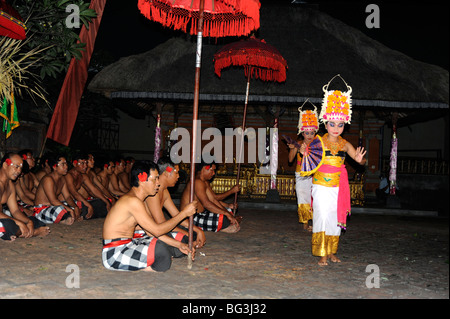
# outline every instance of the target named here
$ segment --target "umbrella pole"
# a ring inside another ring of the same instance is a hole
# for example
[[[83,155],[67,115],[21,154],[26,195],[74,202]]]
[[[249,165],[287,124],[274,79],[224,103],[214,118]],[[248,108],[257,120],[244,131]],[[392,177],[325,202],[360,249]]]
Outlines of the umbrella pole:
[[[200,80],[201,60],[202,38],[203,22],[204,0],[200,0],[197,41],[196,61],[195,78],[194,100],[193,105],[193,114],[192,137],[191,161],[190,176],[190,202],[194,202],[195,167],[196,153],[197,130],[198,110],[199,98]],[[189,249],[192,250],[193,246],[193,216],[189,216],[189,227],[188,231],[189,235],[189,242],[188,240]],[[188,269],[191,269],[193,262],[192,257],[192,253],[188,253]]]
[[[246,122],[246,117],[248,101],[250,83],[251,71],[251,65],[249,68],[247,82],[246,93],[244,109],[241,139],[239,155],[238,166],[236,181],[236,185],[239,185],[240,173],[240,169],[243,150],[244,138],[244,134]],[[236,216],[236,210],[238,193],[235,193],[234,206],[233,211],[233,215]]]

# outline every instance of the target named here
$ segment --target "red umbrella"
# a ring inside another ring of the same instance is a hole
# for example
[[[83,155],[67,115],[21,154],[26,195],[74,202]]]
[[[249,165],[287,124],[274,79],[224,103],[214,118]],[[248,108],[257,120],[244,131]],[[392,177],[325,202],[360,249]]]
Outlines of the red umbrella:
[[[4,0],[0,0],[0,36],[6,36],[15,39],[22,40],[26,38],[26,32],[25,34],[26,27],[21,17],[17,11],[10,5]]]
[[[197,31],[197,42],[195,78],[193,109],[192,144],[190,175],[190,202],[194,201],[195,158],[196,141],[200,79],[202,36],[218,37],[233,36],[244,36],[259,28],[259,12],[260,4],[259,0],[139,0],[138,7],[141,13],[149,19],[160,23],[165,26],[170,27],[176,30],[182,30],[187,33],[188,24],[190,27],[189,34],[195,34]],[[193,227],[193,216],[189,217],[189,248],[192,249]],[[192,268],[192,260],[190,254],[188,257],[188,268]]]
[[[247,85],[243,118],[242,129],[244,133],[245,127],[248,99],[250,82],[251,77],[265,81],[285,82],[286,78],[287,63],[276,48],[268,44],[264,41],[251,37],[251,38],[232,43],[225,46],[214,54],[215,72],[220,78],[222,69],[232,66],[243,66],[245,71],[245,75],[247,79]],[[240,165],[243,147],[244,134],[242,132],[241,139],[237,177],[237,185],[239,185]],[[237,199],[237,194],[236,192],[234,203],[236,208]],[[234,212],[237,212],[235,207]]]
[[[259,12],[260,4],[258,0],[204,0],[203,21],[204,21],[203,30],[203,36],[210,37],[242,36],[250,34],[250,32],[259,28]],[[200,17],[200,0],[139,0],[138,7],[142,14],[149,19],[160,23],[164,26],[173,28],[175,30],[181,30],[192,35],[197,34]]]
[[[286,74],[287,64],[285,60],[279,52],[274,46],[268,44],[263,40],[252,37],[251,38],[228,44],[214,54],[214,60],[215,72],[220,78],[222,69],[232,66],[243,66],[245,71],[245,76],[248,78],[250,70],[251,77],[265,81],[269,81],[284,82],[286,79]]]

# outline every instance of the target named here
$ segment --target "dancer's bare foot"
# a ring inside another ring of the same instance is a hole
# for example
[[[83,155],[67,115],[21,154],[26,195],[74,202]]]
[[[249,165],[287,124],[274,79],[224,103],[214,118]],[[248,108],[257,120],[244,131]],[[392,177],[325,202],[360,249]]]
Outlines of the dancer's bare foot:
[[[72,225],[74,223],[75,219],[71,216],[68,217],[60,222],[61,224],[68,225]]]
[[[340,259],[333,254],[329,254],[331,255],[328,255],[328,258],[334,263],[340,263],[341,261]]]
[[[226,228],[219,231],[226,233],[235,233],[239,231],[240,229],[240,227],[238,223],[234,223],[236,224],[232,224]]]
[[[318,265],[322,266],[326,266],[328,265],[327,260],[327,256],[322,256],[324,257],[321,257],[318,263]]]
[[[312,232],[312,226],[310,225],[307,224],[309,223],[304,223],[303,226],[303,230],[307,231],[308,232]]]
[[[13,235],[11,235],[9,240],[5,240],[1,242],[11,242],[15,241],[17,237]]]
[[[42,237],[47,236],[50,232],[50,228],[48,226],[44,226],[42,227],[41,227],[34,229],[33,237],[38,237],[36,236]]]

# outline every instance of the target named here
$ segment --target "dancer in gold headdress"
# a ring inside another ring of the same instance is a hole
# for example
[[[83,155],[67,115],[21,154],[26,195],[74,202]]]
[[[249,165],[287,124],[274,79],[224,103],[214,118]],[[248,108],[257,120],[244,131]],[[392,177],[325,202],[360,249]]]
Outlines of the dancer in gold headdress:
[[[347,93],[336,90],[327,91],[331,81],[322,88],[325,94],[320,115],[320,121],[324,123],[328,133],[322,137],[324,148],[325,156],[322,164],[314,174],[312,182],[313,216],[312,255],[320,257],[318,265],[328,265],[327,261],[340,262],[340,258],[336,257],[341,229],[346,227],[346,219],[351,210],[348,177],[344,162],[346,153],[362,166],[366,160],[364,156],[366,152],[363,147],[354,148],[351,144],[340,136],[343,132],[345,124],[349,124],[351,120],[351,87],[347,85]]]
[[[288,147],[290,148],[289,157],[289,162],[292,162],[295,157],[297,162],[295,175],[296,181],[296,191],[298,208],[297,211],[299,219],[299,223],[303,224],[305,230],[312,231],[312,225],[308,226],[308,222],[312,220],[311,194],[312,182],[312,176],[301,176],[300,172],[301,170],[301,157],[300,148],[294,144],[288,143]],[[317,109],[314,104],[314,110],[302,110],[304,105],[309,100],[306,100],[304,104],[298,109],[299,113],[298,134],[303,136],[303,143],[309,145],[314,138],[319,128]]]

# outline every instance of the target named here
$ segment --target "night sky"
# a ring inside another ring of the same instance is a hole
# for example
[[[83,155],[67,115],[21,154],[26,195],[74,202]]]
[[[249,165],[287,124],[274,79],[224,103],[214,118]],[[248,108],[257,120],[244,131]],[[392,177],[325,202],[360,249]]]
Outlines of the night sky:
[[[318,4],[320,10],[359,30],[390,48],[401,52],[417,60],[440,66],[448,70],[449,46],[449,6],[448,2],[427,1],[422,4],[416,2],[396,1],[308,1],[309,5]],[[130,55],[144,52],[165,41],[177,33],[167,28],[163,28],[157,23],[148,20],[140,14],[137,5],[137,0],[120,1],[116,0],[108,0],[106,6],[96,43],[96,49],[106,50],[116,59]],[[368,29],[365,24],[367,16],[366,7],[369,3],[376,3],[380,10],[380,28]],[[290,4],[293,0],[260,0],[263,7],[266,3]]]

